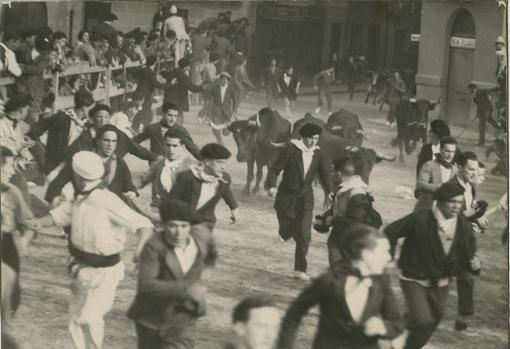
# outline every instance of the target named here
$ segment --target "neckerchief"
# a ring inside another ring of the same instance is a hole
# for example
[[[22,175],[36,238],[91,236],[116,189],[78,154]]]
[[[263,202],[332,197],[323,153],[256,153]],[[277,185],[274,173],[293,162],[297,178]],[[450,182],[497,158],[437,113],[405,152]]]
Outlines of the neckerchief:
[[[361,271],[357,268],[353,267],[352,265],[347,262],[340,262],[339,264],[335,265],[333,270],[337,272],[340,272],[346,276],[353,276],[359,279],[357,285],[364,283],[366,287],[370,287],[372,284],[372,280],[370,275],[366,275]]]
[[[307,147],[302,140],[292,139],[290,142],[300,150],[303,152],[313,152],[316,150],[320,149],[320,147],[316,145],[314,147],[310,148]]]
[[[207,183],[212,183],[220,181],[224,183],[230,183],[222,177],[217,177],[206,173],[203,164],[198,164],[200,165],[194,165],[190,166],[190,169],[193,175],[200,180]]]
[[[448,169],[450,169],[454,166],[453,165],[451,162],[447,162],[441,155],[442,154],[438,154],[436,158],[436,161],[442,166]]]
[[[101,179],[93,182],[88,183],[92,187],[88,188],[86,187],[80,191],[76,191],[75,194],[75,198],[81,197],[78,199],[83,200],[89,196],[94,190],[99,189],[104,189],[105,185]]]

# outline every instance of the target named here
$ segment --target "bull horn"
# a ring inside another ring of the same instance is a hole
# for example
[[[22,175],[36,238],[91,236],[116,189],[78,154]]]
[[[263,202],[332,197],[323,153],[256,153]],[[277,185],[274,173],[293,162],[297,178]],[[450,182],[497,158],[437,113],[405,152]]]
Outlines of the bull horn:
[[[395,156],[392,157],[380,152],[376,152],[376,156],[384,160],[391,162],[395,161],[397,157]]]
[[[343,126],[335,125],[334,124],[331,128],[332,131],[337,130],[339,131],[343,129]]]
[[[248,120],[248,125],[253,126],[257,126],[256,120]]]
[[[368,138],[363,130],[358,129],[356,132],[357,132],[357,134],[361,135],[363,139],[368,140]]]
[[[261,124],[260,123],[260,118],[259,111],[256,115],[256,120],[255,118],[256,124],[256,126],[260,128]]]
[[[280,148],[285,147],[286,143],[287,142],[274,143],[276,142],[270,142],[273,147]]]

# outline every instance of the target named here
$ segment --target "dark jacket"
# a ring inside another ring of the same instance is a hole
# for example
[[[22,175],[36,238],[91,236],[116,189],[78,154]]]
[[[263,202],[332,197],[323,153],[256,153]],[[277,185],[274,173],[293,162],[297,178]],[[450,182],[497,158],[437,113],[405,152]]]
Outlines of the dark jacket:
[[[140,143],[148,139],[150,140],[150,150],[155,154],[160,155],[164,155],[166,151],[164,143],[164,135],[170,128],[165,125],[161,122],[157,122],[152,124],[147,127],[139,134],[132,138],[133,142]],[[186,128],[180,125],[176,124],[171,128],[179,129],[185,136],[183,142],[189,152],[198,160],[203,159],[200,155],[200,150],[194,142]]]
[[[420,280],[427,280],[436,281],[442,278],[455,276],[459,270],[467,270],[473,272],[470,263],[476,252],[476,239],[473,232],[472,223],[462,216],[458,217],[456,232],[449,252],[445,253],[439,236],[437,222],[431,209],[427,210],[414,212],[392,223],[385,228],[385,233],[390,242],[392,257],[394,253],[398,238],[405,238],[402,246],[398,265],[404,277]]]
[[[232,193],[230,186],[231,178],[227,173],[224,173],[223,178],[225,182],[219,180],[219,185],[214,196],[204,205],[200,209],[196,209],[200,195],[202,183],[202,181],[193,174],[191,170],[187,170],[178,174],[177,178],[168,196],[169,199],[185,201],[200,215],[205,222],[216,223],[215,208],[220,199],[223,199],[230,209],[234,209],[238,207],[238,205]]]
[[[279,96],[277,97],[283,98],[287,98],[294,101],[297,99],[297,86],[299,82],[299,81],[295,75],[293,74],[290,81],[289,85],[286,84],[284,80],[284,74],[281,74],[279,78],[277,83],[279,91]]]
[[[221,100],[221,89],[220,84],[218,79],[217,81],[213,83],[211,87],[205,95],[205,99],[206,98],[211,100],[211,121],[216,125],[223,125],[229,123],[232,119],[233,113],[237,113],[237,111],[239,104],[239,94],[235,90],[232,83],[229,83],[225,92],[223,103]]]
[[[44,79],[43,75],[49,65],[50,61],[49,53],[42,53],[30,64],[20,66],[22,71],[22,76],[16,79],[16,88],[18,93],[29,94],[33,99],[39,100],[46,96],[49,90],[49,82]]]
[[[266,187],[271,188],[276,187],[276,180],[281,171],[283,171],[282,179],[278,188],[278,192],[275,199],[274,208],[279,212],[284,213],[290,217],[295,217],[296,212],[294,211],[296,200],[300,198],[304,199],[304,210],[312,210],[314,206],[314,199],[312,183],[317,174],[326,187],[328,194],[332,189],[330,174],[331,171],[328,163],[321,155],[320,150],[315,152],[309,170],[303,179],[303,168],[302,151],[290,143],[278,159],[276,159],[268,170],[266,182]]]
[[[63,111],[60,111],[55,114],[47,118],[44,118],[33,124],[30,128],[27,134],[31,139],[36,140],[46,132],[48,133],[47,137],[45,157],[45,166],[44,173],[48,174],[60,164],[65,158],[68,147],[68,141],[71,122],[75,122]]]
[[[217,255],[216,248],[210,230],[203,225],[194,225],[190,234],[198,247],[198,255],[190,270],[184,274],[173,248],[163,237],[160,233],[156,233],[144,246],[140,259],[138,277],[138,290],[134,301],[128,311],[128,317],[140,324],[151,329],[164,329],[172,326],[175,315],[183,312],[195,317],[199,317],[205,315],[205,298],[194,299],[189,296],[188,291],[191,287],[199,283],[204,267],[214,265]]]
[[[116,29],[115,29],[110,25],[104,22],[101,22],[93,27],[91,34],[91,42],[97,41],[99,40],[106,39],[109,43],[111,47],[116,48],[117,46],[117,37],[118,33]]]
[[[133,183],[130,171],[125,161],[118,157],[116,161],[117,162],[114,176],[111,182],[105,187],[122,199],[123,199],[122,194],[131,191],[138,194],[137,190]],[[66,164],[57,176],[49,185],[45,196],[45,200],[51,203],[53,199],[61,194],[62,190],[67,183],[72,182],[73,186],[76,192],[77,187],[73,177],[73,170],[70,162],[67,162]]]
[[[345,297],[345,284],[347,276],[352,274],[347,266],[343,264],[339,264],[320,276],[291,303],[283,319],[277,346],[278,349],[293,349],[298,327],[303,316],[305,316],[310,308],[319,305],[319,322],[317,332],[312,349],[377,349],[379,336],[369,337],[364,334],[363,323],[372,317],[381,317],[387,330],[387,334],[384,338],[393,339],[403,332],[404,327],[399,308],[392,291],[388,276],[380,275],[371,277],[372,283],[368,299],[359,325],[352,318]]]
[[[487,89],[476,89],[475,93],[473,95],[473,101],[476,105],[477,107],[477,111],[492,111],[493,107],[488,96],[488,94],[499,91],[499,87],[495,87],[497,88]]]
[[[124,158],[127,153],[129,153],[143,160],[146,160],[152,162],[156,160],[159,154],[156,154],[139,145],[138,143],[131,139],[123,132],[117,128],[115,128],[118,135],[118,139],[116,151],[116,155],[120,158]],[[71,144],[66,152],[65,160],[71,161],[73,155],[80,151],[85,150],[94,151],[96,148],[96,143],[95,132],[85,128],[75,141]]]
[[[136,93],[138,93],[144,96],[146,102],[152,98],[152,94],[156,88],[163,89],[168,85],[159,82],[156,77],[156,73],[149,67],[145,67],[138,70],[133,73],[133,77],[136,79],[137,83]]]
[[[33,60],[32,59],[32,48],[28,46],[25,42],[22,42],[16,49],[15,51],[16,57],[17,62],[23,64],[32,64]]]
[[[181,112],[189,111],[189,101],[188,92],[202,92],[202,86],[193,84],[189,76],[185,72],[182,68],[178,68],[168,72],[163,72],[162,75],[167,81],[169,83],[166,87],[164,91],[164,102],[168,102],[176,104]],[[171,81],[176,81],[176,83],[172,84]]]

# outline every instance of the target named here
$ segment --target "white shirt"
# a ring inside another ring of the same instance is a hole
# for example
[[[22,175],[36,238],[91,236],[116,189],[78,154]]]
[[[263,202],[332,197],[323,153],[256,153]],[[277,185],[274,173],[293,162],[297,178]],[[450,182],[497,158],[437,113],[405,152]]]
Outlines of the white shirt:
[[[164,26],[165,30],[165,33],[169,31],[169,30],[173,30],[175,32],[177,41],[178,40],[190,40],[189,36],[186,32],[185,25],[182,17],[175,15],[172,16],[165,20]]]
[[[291,80],[291,76],[290,76],[286,74],[284,74],[283,77],[283,79],[286,85],[289,85]]]
[[[22,72],[21,69],[18,64],[16,58],[15,53],[2,43],[0,41],[0,46],[2,46],[5,50],[5,64],[4,69],[6,70],[14,76],[17,77],[21,76]]]
[[[66,115],[70,118],[70,126],[68,138],[68,145],[71,145],[78,137],[82,132],[84,128],[87,118],[81,119],[79,118],[74,109],[71,108],[64,111]]]
[[[444,216],[434,203],[432,207],[432,211],[438,223],[438,231],[445,254],[449,253],[455,234],[457,226],[457,216],[448,219],[444,217]]]
[[[223,103],[224,101],[224,99],[227,87],[228,87],[228,85],[222,86],[224,85],[220,85],[221,102]]]
[[[466,205],[466,209],[468,209],[472,207],[474,199],[473,196],[471,184],[465,182],[459,177],[458,176],[459,182],[464,188],[465,189],[464,196],[465,201]]]
[[[346,277],[345,288],[345,299],[353,320],[357,323],[361,322],[360,321],[368,299],[370,287],[372,286],[372,282],[370,278],[362,279],[355,276],[350,275]]]
[[[313,149],[309,148],[307,148],[305,144],[300,140],[291,140],[291,143],[295,145],[298,149],[300,149],[302,154],[303,168],[303,177],[305,177],[310,169],[311,163],[313,159],[315,149],[318,149],[318,147],[314,147]]]
[[[13,121],[5,116],[0,119],[0,145],[5,147],[12,151],[15,155],[19,153],[22,148],[24,141],[24,135],[19,121],[16,128],[13,127]]]
[[[169,193],[175,181],[178,174],[179,173],[187,169],[189,161],[186,162],[182,160],[176,160],[172,161],[165,159],[165,163],[160,175],[160,181],[163,187]]]
[[[443,183],[447,182],[450,178],[451,173],[452,169],[453,168],[447,168],[441,165],[440,165],[441,181]]]
[[[433,159],[437,158],[435,154],[440,153],[440,145],[439,143],[437,144],[432,144],[431,147],[432,152],[433,156]]]
[[[117,112],[112,115],[111,122],[112,126],[113,125],[126,134],[130,138],[134,137],[135,136],[133,133],[132,127],[132,123],[129,118],[127,114],[124,112]]]
[[[79,195],[72,201],[67,201],[63,202],[57,207],[50,212],[55,224],[62,227],[71,225],[71,242],[78,249],[85,252],[101,255],[111,255],[119,253],[123,250],[126,239],[126,232],[135,231],[141,228],[149,228],[153,226],[149,219],[132,210],[116,195],[106,189],[98,189],[86,196]]]
[[[190,270],[192,266],[195,261],[198,254],[198,249],[194,240],[191,236],[188,245],[184,247],[174,247],[174,251],[184,274],[185,274]]]
[[[204,206],[207,202],[211,200],[212,198],[216,193],[217,187],[218,187],[220,182],[216,181],[214,182],[202,182],[200,194],[197,204],[196,210],[197,208],[197,210]]]

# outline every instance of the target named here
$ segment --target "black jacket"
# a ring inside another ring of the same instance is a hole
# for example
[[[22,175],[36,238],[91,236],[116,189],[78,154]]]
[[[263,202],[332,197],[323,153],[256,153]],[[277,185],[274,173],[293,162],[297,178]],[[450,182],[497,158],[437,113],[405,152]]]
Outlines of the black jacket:
[[[394,253],[398,238],[405,238],[402,246],[398,265],[404,277],[421,280],[429,280],[436,281],[442,278],[455,276],[459,270],[466,270],[477,273],[471,269],[470,261],[476,254],[476,241],[471,222],[462,216],[458,217],[456,232],[449,252],[445,254],[438,231],[437,221],[431,209],[412,213],[392,223],[385,228],[385,233],[390,242],[392,257]]]
[[[164,102],[168,102],[176,104],[181,112],[189,111],[189,99],[188,95],[189,91],[194,92],[202,92],[202,86],[193,84],[189,76],[185,72],[182,68],[178,68],[168,72],[163,72],[162,75],[168,82],[164,91]],[[176,84],[171,84],[172,80],[175,80]]]
[[[363,325],[365,321],[374,316],[381,317],[387,330],[387,334],[384,338],[393,339],[403,332],[404,327],[401,315],[387,276],[381,275],[371,277],[372,283],[368,299],[359,325],[352,318],[345,297],[345,284],[347,276],[351,274],[347,265],[339,264],[326,273],[320,276],[291,303],[282,321],[277,349],[289,349],[293,348],[298,327],[303,316],[315,305],[319,305],[319,322],[317,332],[312,349],[378,349],[378,336],[370,337],[366,336],[363,331]]]
[[[146,100],[144,101],[146,102],[152,98],[152,94],[156,88],[163,89],[168,85],[159,82],[156,77],[156,73],[149,67],[144,67],[134,72],[133,75],[137,82],[136,93],[143,95]]]
[[[431,160],[435,159],[434,155],[432,152],[432,145],[431,143],[427,143],[423,145],[419,154],[416,169],[416,175],[417,177],[423,164]],[[462,152],[458,146],[456,148],[456,152],[452,163],[456,164],[460,155],[462,154]]]
[[[215,195],[204,205],[200,208],[196,209],[200,195],[202,183],[192,172],[191,169],[178,174],[175,182],[168,196],[169,199],[174,200],[179,200],[187,202],[202,218],[205,222],[216,223],[215,208],[220,199],[223,199],[230,209],[234,209],[238,207],[238,205],[232,193],[230,186],[231,179],[229,175],[225,173],[222,178],[228,183],[220,181]]]

